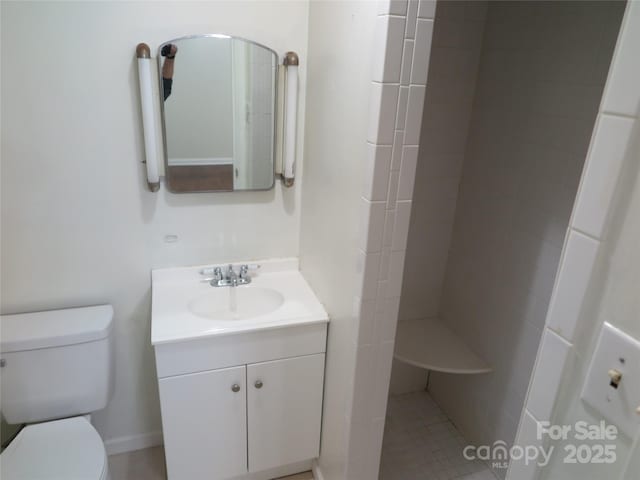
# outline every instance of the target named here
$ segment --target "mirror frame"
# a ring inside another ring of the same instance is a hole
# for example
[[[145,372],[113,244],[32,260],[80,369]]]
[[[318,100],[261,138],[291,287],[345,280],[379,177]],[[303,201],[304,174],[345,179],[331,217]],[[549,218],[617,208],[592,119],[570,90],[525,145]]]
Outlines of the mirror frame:
[[[280,57],[276,51],[258,42],[241,37],[220,33],[187,35],[167,40],[159,45],[156,54],[156,61],[158,69],[158,82],[160,106],[162,134],[162,142],[163,146],[165,186],[170,193],[177,194],[214,193],[249,192],[256,191],[267,191],[271,190],[275,187],[277,174],[277,161],[278,129],[279,81]],[[272,151],[273,165],[273,179],[271,185],[265,188],[261,188],[237,190],[208,190],[186,191],[175,191],[171,188],[171,184],[168,173],[169,169],[164,103],[162,96],[163,92],[161,51],[164,46],[180,40],[198,39],[201,38],[221,38],[235,40],[240,40],[265,49],[274,54],[276,59],[276,69],[274,75],[274,90],[273,137],[273,147]]]

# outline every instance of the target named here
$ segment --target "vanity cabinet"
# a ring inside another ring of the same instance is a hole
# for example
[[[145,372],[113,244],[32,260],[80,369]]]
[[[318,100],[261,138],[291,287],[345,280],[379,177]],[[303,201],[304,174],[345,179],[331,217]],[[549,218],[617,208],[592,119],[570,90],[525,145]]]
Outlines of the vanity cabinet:
[[[248,466],[249,472],[255,472],[293,463],[318,456],[321,422],[324,363],[324,354],[306,356],[248,365],[247,370]]]
[[[169,479],[198,479],[210,478],[210,472],[217,472],[220,478],[228,478],[246,473],[247,455],[247,433],[246,368],[242,366],[159,379],[159,388],[162,410],[163,431]]]
[[[304,462],[307,470],[310,460],[319,456],[326,341],[326,324],[319,324],[159,345],[156,349],[165,451],[169,480],[198,479],[269,479],[282,474],[295,473],[297,466]],[[228,363],[239,363],[240,357],[246,360],[229,368]]]

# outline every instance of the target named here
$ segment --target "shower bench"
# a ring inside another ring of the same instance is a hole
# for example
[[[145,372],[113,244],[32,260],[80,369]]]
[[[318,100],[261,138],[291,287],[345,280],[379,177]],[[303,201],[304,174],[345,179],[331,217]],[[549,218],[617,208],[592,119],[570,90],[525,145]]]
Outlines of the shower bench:
[[[492,368],[466,345],[466,344],[458,335],[436,318],[404,321],[398,322],[394,358],[405,363],[433,371],[458,374],[479,374],[491,372]]]

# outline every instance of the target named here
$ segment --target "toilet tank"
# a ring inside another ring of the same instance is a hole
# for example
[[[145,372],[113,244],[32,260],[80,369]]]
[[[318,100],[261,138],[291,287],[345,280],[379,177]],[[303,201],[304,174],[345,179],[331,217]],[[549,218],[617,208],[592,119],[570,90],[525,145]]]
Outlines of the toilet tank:
[[[0,403],[2,414],[8,423],[29,423],[86,414],[102,409],[106,406],[112,394],[114,381],[113,322],[113,309],[111,305],[97,306],[0,316]]]

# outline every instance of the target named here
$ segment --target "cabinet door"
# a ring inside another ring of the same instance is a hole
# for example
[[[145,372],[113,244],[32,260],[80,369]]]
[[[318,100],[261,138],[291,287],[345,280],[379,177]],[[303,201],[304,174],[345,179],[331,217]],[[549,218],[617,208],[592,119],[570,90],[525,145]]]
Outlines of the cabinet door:
[[[169,480],[207,479],[212,480],[224,479],[247,472],[246,415],[246,366],[230,368],[165,378],[159,380],[159,388],[166,459]]]
[[[249,471],[255,472],[317,457],[319,452],[323,390],[324,354],[313,355],[247,365],[247,380]]]

